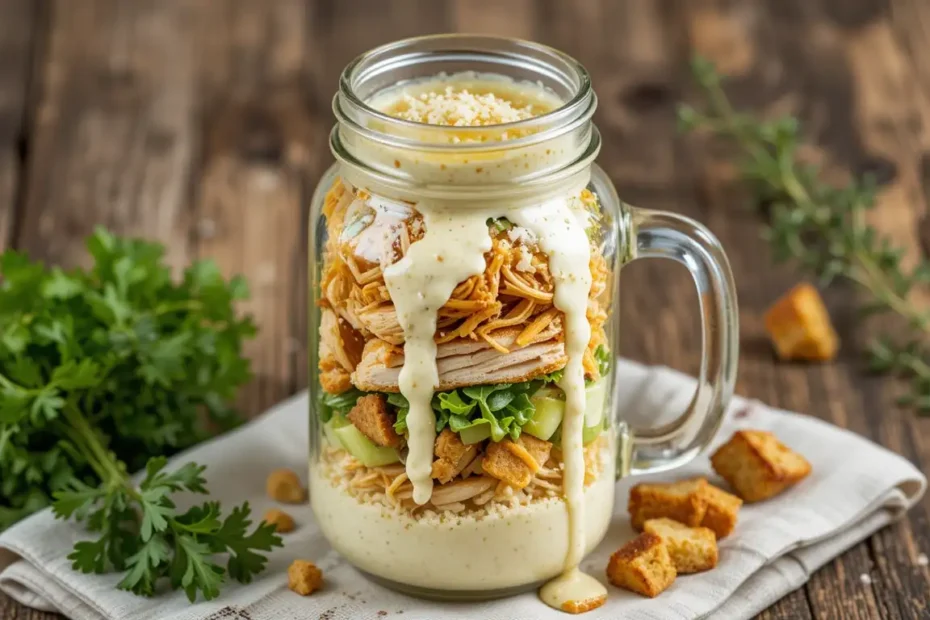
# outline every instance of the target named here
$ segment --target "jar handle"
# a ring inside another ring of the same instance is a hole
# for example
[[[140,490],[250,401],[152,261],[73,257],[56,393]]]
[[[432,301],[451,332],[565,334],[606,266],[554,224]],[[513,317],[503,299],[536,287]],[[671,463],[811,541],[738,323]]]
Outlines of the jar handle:
[[[735,287],[729,263],[719,242],[710,231],[694,220],[674,213],[633,208],[630,217],[635,247],[633,258],[662,258],[671,259],[686,265],[697,288],[701,319],[702,355],[696,391],[685,413],[675,421],[656,428],[644,429],[631,429],[621,426],[620,443],[621,475],[662,471],[683,465],[691,460],[710,443],[720,426],[733,393],[738,363],[738,316]]]

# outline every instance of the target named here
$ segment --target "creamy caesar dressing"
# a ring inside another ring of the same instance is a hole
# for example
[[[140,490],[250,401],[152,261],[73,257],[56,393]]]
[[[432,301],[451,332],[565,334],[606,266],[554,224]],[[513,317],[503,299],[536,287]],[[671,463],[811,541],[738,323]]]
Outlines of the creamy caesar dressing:
[[[565,392],[566,404],[562,435],[564,468],[563,493],[568,513],[567,549],[563,562],[564,573],[541,591],[542,600],[558,608],[583,591],[587,599],[605,593],[603,586],[578,571],[577,567],[586,552],[584,501],[584,458],[582,437],[585,409],[585,386],[582,359],[590,337],[590,326],[586,317],[587,301],[591,285],[589,240],[571,207],[571,194],[530,206],[500,212],[477,207],[446,208],[421,204],[417,206],[424,219],[426,233],[423,238],[411,245],[405,257],[385,270],[385,279],[405,334],[405,361],[400,374],[400,390],[410,403],[407,421],[409,435],[406,471],[414,489],[413,499],[420,505],[429,501],[432,490],[431,470],[435,437],[435,419],[430,403],[439,382],[434,338],[438,310],[449,298],[454,288],[468,277],[485,272],[485,253],[491,249],[491,239],[486,222],[488,218],[502,216],[533,233],[542,249],[549,257],[554,283],[554,304],[565,316],[565,344],[568,360],[559,387]]]
[[[581,559],[603,535],[609,521],[613,496],[612,477],[606,473],[585,492],[583,438],[585,399],[583,357],[591,335],[586,313],[591,283],[589,242],[583,226],[589,216],[575,198],[588,181],[587,170],[558,187],[548,186],[536,201],[523,199],[519,205],[456,200],[418,201],[414,208],[422,215],[425,233],[400,260],[383,269],[384,279],[405,337],[403,365],[398,388],[409,403],[406,473],[413,486],[413,501],[422,505],[430,500],[433,484],[431,474],[436,427],[431,401],[438,382],[435,336],[438,312],[460,282],[485,271],[485,254],[493,247],[486,220],[503,216],[532,233],[549,258],[554,284],[554,306],[562,313],[567,364],[559,384],[566,398],[562,437],[564,500],[501,508],[497,517],[474,520],[451,518],[438,526],[385,513],[376,506],[360,504],[323,479],[311,477],[311,489],[324,531],[339,551],[363,569],[396,581],[449,590],[506,588],[556,577],[541,589],[540,596],[547,604],[560,609],[567,601],[591,599],[606,594],[599,582],[577,570]],[[546,171],[563,164],[576,147],[568,136],[521,149],[489,148],[458,153],[421,152],[361,142],[355,146],[371,161],[392,161],[397,172],[411,174],[421,183],[456,183],[465,178],[488,183]],[[558,106],[550,93],[532,85],[474,77],[469,86],[544,113]],[[395,106],[420,105],[410,97],[410,85],[405,100],[403,88],[388,92],[368,104],[387,112]],[[471,142],[503,141],[516,137],[489,123],[487,134],[463,133]],[[464,558],[464,565],[449,571],[443,558]],[[428,81],[415,85],[416,98],[430,89]],[[447,106],[436,112],[450,119],[457,111]],[[456,133],[447,133],[442,137],[456,143]],[[401,548],[400,559],[387,546]],[[449,84],[447,75],[435,84]]]
[[[450,514],[444,517],[418,518],[377,503],[361,502],[327,477],[320,464],[311,468],[309,482],[315,516],[326,538],[336,550],[361,570],[394,583],[445,591],[483,591],[491,593],[541,582],[559,575],[564,569],[564,558],[568,552],[569,515],[565,502],[558,498],[512,506],[504,506],[479,518]],[[606,466],[599,478],[588,486],[584,494],[584,529],[587,534],[586,553],[591,552],[604,536],[610,523],[614,499],[613,470]],[[573,600],[584,600],[576,595]]]
[[[444,74],[401,82],[376,94],[367,104],[393,117],[427,124],[466,127],[488,127],[488,133],[471,131],[466,134],[447,134],[449,142],[456,143],[472,138],[483,141],[490,139],[505,140],[515,138],[520,134],[507,133],[508,129],[502,125],[539,116],[552,111],[563,105],[563,101],[554,93],[533,82],[517,81],[500,75],[469,71],[452,74]],[[472,102],[495,105],[494,115],[477,113],[454,104]],[[443,106],[434,105],[439,98],[456,98]]]
[[[488,216],[483,211],[442,208],[421,204],[416,207],[424,219],[425,235],[412,245],[404,257],[384,270],[384,278],[405,336],[404,350],[405,360],[399,376],[400,391],[410,404],[407,420],[408,433],[406,467],[407,475],[413,486],[413,498],[419,505],[428,502],[431,496],[433,449],[436,433],[436,421],[431,405],[434,390],[439,384],[434,336],[436,331],[438,309],[447,302],[456,286],[473,275],[482,274],[486,268],[484,254],[491,249],[492,243],[486,222]]]
[[[541,130],[537,127],[526,128],[514,127],[513,122],[526,116],[523,112],[514,117],[511,109],[503,111],[495,124],[456,124],[456,116],[463,115],[462,122],[475,113],[466,106],[459,110],[449,104],[439,124],[425,124],[428,114],[422,122],[388,123],[379,119],[368,120],[367,129],[427,145],[460,145],[462,149],[436,148],[409,148],[391,145],[364,135],[345,135],[354,153],[373,167],[413,181],[418,184],[455,185],[509,183],[524,176],[559,170],[572,161],[581,147],[569,131],[529,145],[514,146],[513,141]],[[466,72],[406,82],[380,91],[366,101],[367,105],[384,113],[407,120],[411,98],[417,99],[424,94],[443,94],[450,85],[457,91],[466,90],[479,96],[490,96],[534,117],[553,111],[563,104],[556,94],[529,82],[518,82],[501,76]],[[493,111],[481,110],[483,120],[492,118]]]
[[[549,256],[551,273],[554,279],[554,306],[564,313],[565,345],[568,361],[558,386],[565,392],[566,403],[562,435],[564,473],[563,491],[569,515],[569,546],[562,575],[544,586],[540,592],[543,602],[560,609],[568,600],[582,600],[606,594],[604,587],[591,577],[583,574],[577,568],[585,553],[584,474],[583,430],[585,423],[585,386],[582,360],[591,335],[590,325],[586,316],[587,302],[592,280],[589,267],[590,247],[586,232],[569,206],[569,201],[561,197],[536,206],[517,210],[510,215],[511,221],[534,232],[541,248]]]

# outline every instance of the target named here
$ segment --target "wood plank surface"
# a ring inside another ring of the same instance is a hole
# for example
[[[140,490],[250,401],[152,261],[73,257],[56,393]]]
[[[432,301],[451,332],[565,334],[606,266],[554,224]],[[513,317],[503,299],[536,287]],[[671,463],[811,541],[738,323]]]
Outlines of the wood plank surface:
[[[28,119],[27,108],[32,82],[31,77],[33,64],[39,61],[34,55],[42,43],[39,28],[41,6],[28,0],[10,0],[3,6],[3,16],[0,20],[0,250],[8,246],[13,239],[15,221],[21,200],[20,181],[25,169],[26,150],[28,142]]]
[[[775,267],[759,235],[760,217],[746,207],[747,196],[733,184],[719,146],[675,133],[675,102],[696,97],[686,64],[693,51],[706,56],[730,77],[728,92],[738,107],[800,116],[812,151],[839,174],[871,172],[884,184],[872,223],[908,249],[911,261],[930,246],[930,63],[930,4],[924,0],[401,0],[217,0],[209,3],[196,0],[0,0],[0,248],[12,244],[50,262],[72,265],[84,259],[82,239],[96,224],[161,240],[176,267],[198,257],[212,257],[226,274],[241,273],[251,282],[253,297],[247,304],[262,329],[248,350],[258,377],[242,394],[241,406],[252,415],[306,385],[306,225],[311,192],[331,160],[327,140],[333,121],[329,106],[341,68],[356,55],[388,40],[439,31],[481,32],[535,39],[566,51],[588,67],[600,100],[596,120],[605,140],[599,162],[615,181],[621,196],[632,204],[684,213],[706,223],[728,249],[740,299],[741,353],[738,392],[781,407],[808,413],[867,436],[930,471],[930,420],[895,408],[898,382],[866,376],[859,350],[873,328],[861,328],[849,311],[856,293],[840,285],[828,291],[827,300],[845,346],[837,363],[821,366],[775,363],[761,323],[766,307],[800,278],[790,266]],[[930,569],[919,560],[930,552],[930,499],[925,498],[905,519],[857,545],[813,575],[809,583],[761,614],[767,620],[805,618],[930,618]],[[693,310],[696,298],[684,269],[661,261],[642,261],[624,270],[620,314],[622,351],[631,358],[694,372],[699,364],[700,332]],[[0,596],[0,618],[38,620],[56,617],[28,609]]]

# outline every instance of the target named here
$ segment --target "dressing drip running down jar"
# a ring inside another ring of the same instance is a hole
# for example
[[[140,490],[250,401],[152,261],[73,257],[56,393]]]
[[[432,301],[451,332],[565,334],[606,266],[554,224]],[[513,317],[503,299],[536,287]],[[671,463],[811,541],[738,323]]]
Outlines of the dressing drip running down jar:
[[[310,221],[311,359],[310,497],[314,513],[328,541],[352,564],[378,582],[413,595],[446,599],[493,598],[537,587],[544,602],[554,607],[604,597],[604,586],[578,569],[579,561],[600,542],[610,524],[616,478],[672,468],[691,460],[714,435],[732,393],[737,361],[736,297],[728,262],[716,239],[698,223],[675,214],[634,208],[621,202],[610,180],[595,163],[601,137],[591,120],[597,102],[587,71],[569,56],[536,43],[491,37],[452,35],[410,39],[384,46],[358,57],[343,72],[334,104],[337,122],[329,140],[336,160],[315,191]],[[617,322],[619,269],[635,258],[673,258],[691,270],[698,291],[704,347],[696,396],[682,418],[656,429],[631,429],[610,403],[617,386],[613,370],[619,329],[651,329]]]

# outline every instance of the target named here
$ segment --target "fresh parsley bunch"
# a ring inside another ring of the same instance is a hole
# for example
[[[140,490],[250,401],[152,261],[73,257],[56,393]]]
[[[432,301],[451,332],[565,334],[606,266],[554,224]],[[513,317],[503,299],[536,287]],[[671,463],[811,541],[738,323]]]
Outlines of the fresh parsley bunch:
[[[70,557],[77,571],[129,570],[119,587],[150,596],[161,576],[185,590],[192,601],[199,589],[207,599],[216,596],[225,572],[243,582],[264,567],[264,558],[253,552],[281,544],[271,527],[262,525],[247,537],[249,507],[236,508],[221,522],[219,504],[209,502],[180,513],[169,496],[178,491],[204,493],[203,468],[191,463],[169,474],[163,471],[166,456],[235,424],[239,417],[227,404],[250,375],[249,363],[242,355],[242,343],[256,332],[250,319],[236,314],[233,301],[247,296],[247,287],[240,277],[226,282],[213,262],[197,262],[186,269],[180,282],[173,281],[158,244],[119,238],[98,229],[86,243],[95,265],[89,270],[50,269],[13,250],[0,255],[0,529],[50,504],[58,517],[80,519],[100,538],[78,544]],[[230,552],[227,570],[212,562],[214,552]],[[137,488],[127,474],[146,466],[146,477]]]

